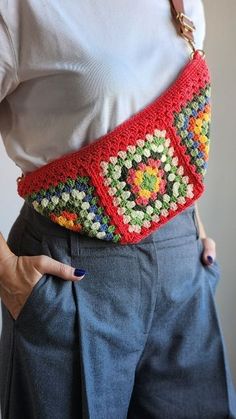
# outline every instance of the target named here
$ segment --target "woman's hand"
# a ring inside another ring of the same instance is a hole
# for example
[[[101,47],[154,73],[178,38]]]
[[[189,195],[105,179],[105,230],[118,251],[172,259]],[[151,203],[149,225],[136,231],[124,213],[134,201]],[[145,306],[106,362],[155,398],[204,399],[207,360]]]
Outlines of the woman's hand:
[[[59,262],[45,255],[33,256],[16,256],[13,252],[8,252],[7,256],[0,260],[0,296],[3,302],[15,320],[16,320],[19,314],[34,286],[45,273],[55,275],[65,280],[79,280],[84,277],[85,271],[73,268],[70,266]]]
[[[214,240],[212,238],[208,237],[203,237],[205,238],[201,238],[201,239],[203,243],[203,249],[201,257],[202,261],[205,265],[209,265],[213,263],[213,262],[216,258],[216,244]]]
[[[203,245],[203,249],[201,257],[203,264],[208,265],[212,264],[216,258],[216,245],[215,241],[211,238],[207,237],[205,229],[200,217],[199,211],[197,203],[195,203],[196,214],[199,231],[199,236],[202,241]]]

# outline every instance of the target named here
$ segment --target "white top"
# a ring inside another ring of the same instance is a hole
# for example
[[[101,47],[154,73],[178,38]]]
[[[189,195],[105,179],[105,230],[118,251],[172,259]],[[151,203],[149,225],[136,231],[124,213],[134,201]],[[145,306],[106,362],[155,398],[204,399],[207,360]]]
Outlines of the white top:
[[[177,34],[171,15],[169,0],[121,0],[117,1],[105,0],[55,0],[0,0],[0,132],[8,155],[25,174],[64,154],[80,149],[83,145],[91,143],[146,106],[170,86],[189,59],[190,49],[185,40]],[[205,18],[202,0],[184,0],[186,14],[193,20],[197,29],[195,33],[196,47],[202,49],[205,36]]]

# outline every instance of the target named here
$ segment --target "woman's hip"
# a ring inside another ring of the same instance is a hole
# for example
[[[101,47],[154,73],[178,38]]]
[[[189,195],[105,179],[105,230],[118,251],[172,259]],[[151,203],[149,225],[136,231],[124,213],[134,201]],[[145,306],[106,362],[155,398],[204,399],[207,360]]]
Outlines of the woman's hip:
[[[165,224],[154,231],[138,243],[121,245],[120,244],[92,237],[69,230],[53,222],[49,219],[37,212],[25,202],[24,203],[19,214],[12,227],[8,239],[10,245],[17,241],[16,245],[19,246],[22,241],[21,239],[25,232],[31,232],[32,236],[39,239],[39,240],[46,236],[49,241],[50,236],[52,239],[58,238],[63,241],[76,243],[78,248],[84,248],[111,249],[109,248],[117,249],[122,248],[126,249],[131,247],[135,248],[136,244],[146,244],[155,242],[164,247],[176,241],[180,243],[190,238],[198,238],[199,234],[196,216],[195,206],[192,205],[173,218]]]

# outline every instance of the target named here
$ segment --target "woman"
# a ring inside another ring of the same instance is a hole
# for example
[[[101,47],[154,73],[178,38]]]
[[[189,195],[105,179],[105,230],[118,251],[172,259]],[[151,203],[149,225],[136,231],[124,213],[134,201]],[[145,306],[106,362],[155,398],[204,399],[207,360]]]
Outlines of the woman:
[[[190,207],[139,243],[122,246],[84,236],[55,224],[24,203],[6,241],[0,235],[0,277],[3,323],[0,351],[1,378],[0,382],[2,419],[51,418],[161,418],[235,418],[234,393],[214,302],[214,292],[220,276],[214,240],[207,236],[195,204]],[[1,2],[0,41],[0,100],[1,133],[8,155],[25,174],[67,153],[94,141],[149,103],[166,89],[189,59],[189,48],[177,34],[171,18],[170,3],[166,0],[134,3],[130,0],[123,3],[99,2],[37,2],[33,0],[18,2],[12,0]],[[196,47],[202,49],[205,31],[205,23],[202,3],[188,0],[185,4],[186,13],[194,22],[197,28],[195,39]]]

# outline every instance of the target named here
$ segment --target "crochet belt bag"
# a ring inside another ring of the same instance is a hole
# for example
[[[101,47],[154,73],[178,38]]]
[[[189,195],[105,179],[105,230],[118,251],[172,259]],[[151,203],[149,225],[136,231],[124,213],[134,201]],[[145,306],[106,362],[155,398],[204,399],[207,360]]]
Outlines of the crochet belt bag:
[[[199,198],[205,189],[204,180],[209,152],[210,92],[210,75],[203,51],[195,49],[193,34],[195,28],[193,22],[184,14],[183,1],[171,1],[171,8],[178,32],[188,43],[192,51],[189,60],[176,79],[164,93],[143,109],[91,144],[83,147],[79,150],[62,156],[33,171],[26,174],[17,179],[18,194],[39,213],[61,226],[87,236],[122,244],[137,243],[191,205]]]

